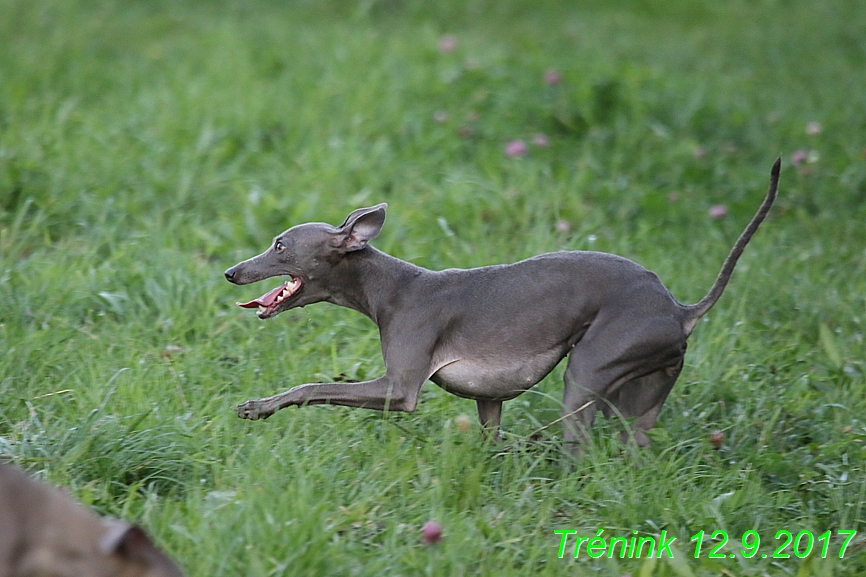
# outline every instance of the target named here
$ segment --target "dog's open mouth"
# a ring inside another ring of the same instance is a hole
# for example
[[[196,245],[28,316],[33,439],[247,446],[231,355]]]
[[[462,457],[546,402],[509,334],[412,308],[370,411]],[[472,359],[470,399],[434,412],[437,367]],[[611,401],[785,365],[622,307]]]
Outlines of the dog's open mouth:
[[[258,316],[264,318],[271,315],[278,308],[280,304],[294,295],[299,291],[302,285],[302,280],[298,277],[291,276],[290,280],[260,297],[251,301],[244,303],[235,303],[239,306],[245,308],[258,308]]]

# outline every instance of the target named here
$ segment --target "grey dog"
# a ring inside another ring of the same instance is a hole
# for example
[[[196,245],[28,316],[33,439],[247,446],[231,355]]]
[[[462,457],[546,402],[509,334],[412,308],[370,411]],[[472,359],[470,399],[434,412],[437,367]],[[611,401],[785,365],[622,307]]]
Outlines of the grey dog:
[[[290,405],[331,404],[388,411],[415,411],[421,386],[429,379],[450,393],[476,401],[481,424],[497,437],[503,401],[517,397],[543,379],[567,354],[563,406],[564,439],[573,446],[587,440],[598,408],[607,417],[634,418],[630,431],[623,431],[623,439],[633,438],[640,447],[650,444],[647,436],[682,369],[687,340],[699,319],[706,314],[721,296],[744,249],[771,208],[778,187],[780,159],[773,166],[768,194],[732,249],[708,294],[695,305],[681,305],[653,273],[628,259],[606,253],[578,251],[548,253],[512,264],[430,271],[381,252],[367,244],[378,235],[385,221],[386,204],[354,210],[339,227],[314,222],[295,226],[276,237],[268,250],[225,271],[225,277],[239,286],[277,276],[288,276],[288,281],[263,296],[240,306],[258,309],[259,318],[268,319],[290,309],[324,301],[354,309],[370,318],[378,326],[386,371],[383,377],[357,383],[321,383],[300,385],[274,396],[245,402],[236,408],[243,419],[263,419]]]

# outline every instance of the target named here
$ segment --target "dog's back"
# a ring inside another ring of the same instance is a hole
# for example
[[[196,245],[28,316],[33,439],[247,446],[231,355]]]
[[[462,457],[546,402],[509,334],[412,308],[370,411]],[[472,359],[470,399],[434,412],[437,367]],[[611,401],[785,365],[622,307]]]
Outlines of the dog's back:
[[[58,490],[35,480],[10,465],[0,463],[0,577],[183,577],[183,573],[170,559],[156,548],[142,529],[114,519],[104,519],[74,502]]]

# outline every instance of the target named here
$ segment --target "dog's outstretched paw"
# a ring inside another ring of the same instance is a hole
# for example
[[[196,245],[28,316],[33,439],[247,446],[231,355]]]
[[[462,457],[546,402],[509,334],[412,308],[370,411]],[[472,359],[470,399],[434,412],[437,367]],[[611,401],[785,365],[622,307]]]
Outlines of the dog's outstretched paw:
[[[236,407],[238,417],[242,419],[253,420],[267,419],[269,417],[274,413],[274,410],[267,405],[269,404],[262,400],[249,400],[246,402],[241,404]]]

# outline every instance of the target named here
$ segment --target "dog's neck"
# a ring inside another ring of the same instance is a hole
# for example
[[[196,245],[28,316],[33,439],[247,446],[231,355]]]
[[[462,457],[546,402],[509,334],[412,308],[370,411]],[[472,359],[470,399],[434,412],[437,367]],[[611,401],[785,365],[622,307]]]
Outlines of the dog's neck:
[[[365,315],[380,327],[385,320],[382,316],[393,307],[387,303],[412,280],[428,271],[423,268],[389,255],[370,246],[361,250],[346,254],[341,260],[338,266],[339,273],[334,276],[330,290],[329,302],[355,310]]]

